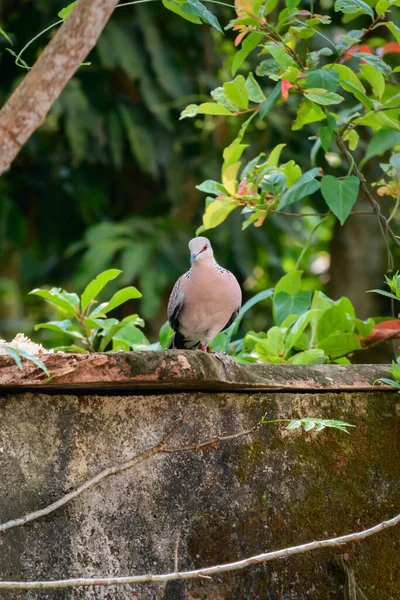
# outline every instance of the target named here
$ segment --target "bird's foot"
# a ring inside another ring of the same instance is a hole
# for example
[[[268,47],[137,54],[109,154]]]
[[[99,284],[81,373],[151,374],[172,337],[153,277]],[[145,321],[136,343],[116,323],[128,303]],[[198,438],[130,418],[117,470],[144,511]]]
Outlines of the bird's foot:
[[[200,346],[200,350],[204,352],[207,352],[207,345],[205,344],[201,344]]]

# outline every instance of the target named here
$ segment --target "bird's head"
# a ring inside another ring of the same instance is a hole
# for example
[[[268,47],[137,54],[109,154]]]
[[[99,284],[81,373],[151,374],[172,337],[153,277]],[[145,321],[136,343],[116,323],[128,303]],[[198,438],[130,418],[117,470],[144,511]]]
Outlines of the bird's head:
[[[213,251],[210,242],[207,238],[203,237],[198,237],[192,239],[189,243],[189,248],[191,257],[190,262],[192,265],[195,260],[196,262],[211,258],[213,257]]]

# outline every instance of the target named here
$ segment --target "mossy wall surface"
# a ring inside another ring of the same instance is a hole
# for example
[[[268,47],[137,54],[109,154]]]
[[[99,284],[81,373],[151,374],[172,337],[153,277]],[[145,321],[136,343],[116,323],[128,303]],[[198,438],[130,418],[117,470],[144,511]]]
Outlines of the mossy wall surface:
[[[266,413],[269,418],[313,417],[341,419],[357,425],[350,435],[330,429],[320,433],[288,432],[278,425],[265,425],[255,434],[196,451],[158,455],[133,468],[106,479],[54,513],[26,525],[0,533],[0,580],[36,580],[168,572],[173,570],[175,542],[179,534],[179,569],[184,570],[238,560],[261,552],[358,531],[396,515],[400,506],[400,396],[394,392],[202,392],[166,392],[137,395],[69,395],[37,393],[4,394],[0,399],[0,523],[48,505],[105,468],[121,463],[157,443],[179,418],[186,415],[186,422],[168,444],[172,446],[197,443],[250,428]],[[358,585],[369,600],[398,600],[400,596],[400,532],[395,527],[363,541],[338,548],[320,550],[206,579],[164,584],[58,590],[0,592],[4,600],[103,600],[344,600],[344,574],[334,561],[345,553],[347,565],[354,570]]]

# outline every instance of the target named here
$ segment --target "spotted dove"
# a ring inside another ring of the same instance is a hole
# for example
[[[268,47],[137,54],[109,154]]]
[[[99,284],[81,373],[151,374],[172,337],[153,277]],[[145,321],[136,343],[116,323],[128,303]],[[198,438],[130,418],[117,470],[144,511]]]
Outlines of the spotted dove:
[[[241,304],[242,296],[240,287],[234,275],[222,267],[215,261],[210,241],[204,237],[196,237],[189,242],[191,269],[180,277],[173,288],[168,305],[168,319],[175,333],[169,348],[188,349],[197,349],[200,345],[201,351],[206,351],[208,345],[219,332],[229,327],[238,314]]]

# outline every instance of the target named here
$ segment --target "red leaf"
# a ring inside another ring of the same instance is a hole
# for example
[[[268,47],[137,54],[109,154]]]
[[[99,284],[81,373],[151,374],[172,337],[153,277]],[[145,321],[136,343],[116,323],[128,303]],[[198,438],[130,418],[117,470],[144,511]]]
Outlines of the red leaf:
[[[377,54],[380,56],[383,56],[389,53],[400,53],[400,45],[396,42],[389,42],[382,47],[377,50]]]
[[[235,38],[234,46],[235,44],[235,47],[239,46],[239,45],[245,36],[246,36],[247,32],[248,31],[245,31],[241,33]]]
[[[366,53],[373,54],[373,52],[369,46],[365,44],[360,44],[362,45],[355,45],[348,49],[343,57],[341,62],[345,62],[350,59],[355,52],[362,52]]]
[[[237,191],[237,195],[245,195],[247,190],[247,179],[246,177],[239,183]]]
[[[400,338],[400,319],[394,319],[375,324],[371,333],[368,337],[363,340],[363,345],[367,346],[374,343],[388,339]]]
[[[294,87],[294,85],[288,81],[286,80],[282,80],[281,94],[281,98],[285,101],[287,101],[289,93],[289,89]]]

